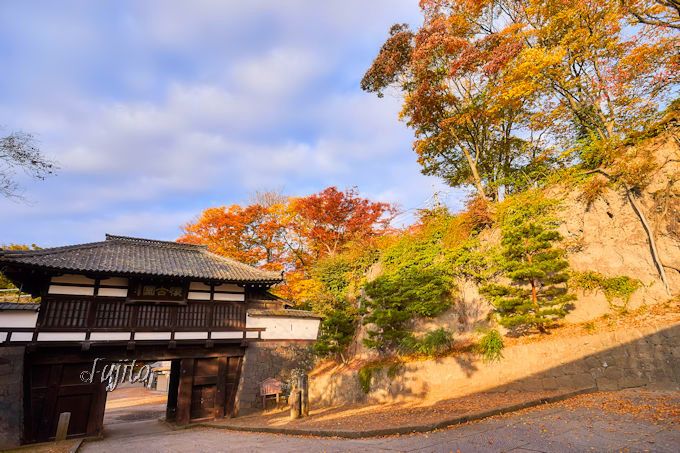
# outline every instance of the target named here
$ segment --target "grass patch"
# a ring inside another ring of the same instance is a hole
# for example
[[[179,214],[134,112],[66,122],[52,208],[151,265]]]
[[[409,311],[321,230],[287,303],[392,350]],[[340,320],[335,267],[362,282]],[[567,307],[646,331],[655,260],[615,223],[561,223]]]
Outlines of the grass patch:
[[[491,329],[482,336],[477,344],[476,348],[477,352],[481,355],[484,361],[488,363],[498,361],[503,358],[502,350],[504,349],[504,345],[503,338],[499,331],[495,329]]]
[[[620,276],[608,277],[593,271],[587,271],[585,272],[576,272],[572,273],[569,280],[569,284],[576,288],[586,291],[602,291],[611,307],[619,310],[625,312],[629,302],[634,292],[642,286],[642,281],[626,276]]]
[[[590,322],[586,322],[583,324],[583,328],[587,333],[591,334],[594,333],[597,329],[596,323],[593,321],[588,321]]]
[[[360,368],[358,372],[358,378],[360,386],[364,394],[370,393],[372,385],[373,378],[376,371],[380,371],[383,367],[381,365],[371,364],[367,364]]]

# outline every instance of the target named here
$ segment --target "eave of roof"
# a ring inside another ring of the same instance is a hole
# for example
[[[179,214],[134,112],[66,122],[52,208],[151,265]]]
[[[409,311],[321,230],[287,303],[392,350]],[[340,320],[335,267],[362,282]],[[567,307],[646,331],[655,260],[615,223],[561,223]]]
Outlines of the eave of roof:
[[[249,309],[247,312],[248,316],[259,317],[279,317],[300,318],[304,318],[323,319],[322,316],[317,314],[310,311],[303,310],[289,309]]]
[[[22,303],[0,302],[0,311],[15,311],[19,310],[24,311],[37,311],[40,305],[39,303]]]
[[[274,272],[265,271],[210,252],[205,246],[122,236],[106,235],[105,241],[28,251],[0,250],[0,264],[12,265],[57,272],[68,272],[132,276],[153,276],[192,279],[219,282],[274,284],[283,281],[282,275]]]

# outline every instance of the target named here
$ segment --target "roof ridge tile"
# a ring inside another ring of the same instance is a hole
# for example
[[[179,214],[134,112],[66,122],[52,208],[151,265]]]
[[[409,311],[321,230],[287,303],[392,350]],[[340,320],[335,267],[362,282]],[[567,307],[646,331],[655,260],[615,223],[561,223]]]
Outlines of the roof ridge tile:
[[[136,244],[178,248],[183,248],[193,250],[200,250],[207,249],[207,245],[197,244],[183,243],[172,241],[159,240],[127,236],[108,234],[107,232],[106,237],[106,241],[114,241],[134,243]]]

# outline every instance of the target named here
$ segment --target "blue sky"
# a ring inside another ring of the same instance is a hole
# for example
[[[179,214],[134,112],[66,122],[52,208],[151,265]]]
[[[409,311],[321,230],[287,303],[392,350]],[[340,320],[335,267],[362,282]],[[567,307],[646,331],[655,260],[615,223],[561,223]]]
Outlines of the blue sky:
[[[35,243],[46,246],[101,240],[106,232],[162,239],[176,239],[181,226],[209,206],[246,202],[254,190],[281,190],[288,195],[305,195],[333,185],[343,188],[356,185],[365,197],[398,203],[404,209],[422,207],[435,190],[448,191],[447,201],[453,208],[460,207],[461,193],[447,189],[435,178],[422,176],[411,147],[412,133],[397,118],[400,100],[396,92],[381,99],[361,91],[358,84],[394,22],[407,22],[417,26],[420,21],[417,0],[242,1],[0,1],[0,124],[5,132],[20,130],[35,134],[43,151],[60,164],[59,175],[42,182],[23,180],[25,202],[0,199],[0,243]],[[408,221],[408,213],[398,220]]]

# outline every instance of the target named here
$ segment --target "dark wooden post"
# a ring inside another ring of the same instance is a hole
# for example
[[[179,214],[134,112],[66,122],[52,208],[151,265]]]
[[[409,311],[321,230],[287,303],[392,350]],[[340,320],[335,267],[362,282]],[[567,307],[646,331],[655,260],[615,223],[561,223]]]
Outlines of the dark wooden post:
[[[171,360],[171,366],[168,390],[168,395],[166,411],[166,420],[174,422],[176,419],[177,414],[178,394],[180,378],[180,360]]]
[[[220,356],[218,359],[218,372],[216,389],[215,404],[214,408],[215,412],[214,415],[216,418],[220,418],[224,417],[227,404],[226,397],[227,372],[228,360],[227,356]]]
[[[180,366],[180,376],[178,393],[177,410],[176,422],[180,425],[185,425],[189,423],[191,418],[191,402],[193,382],[194,363],[194,359],[181,359]]]

